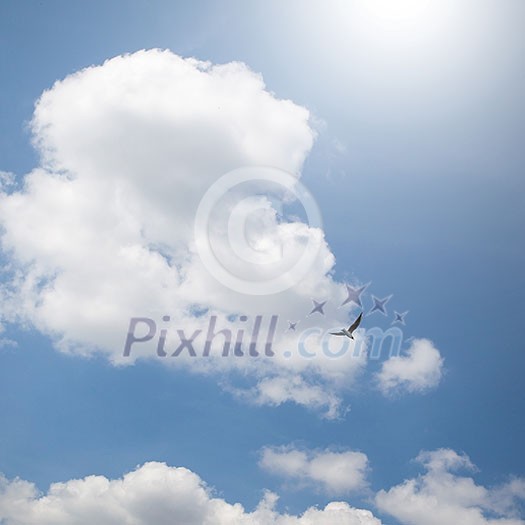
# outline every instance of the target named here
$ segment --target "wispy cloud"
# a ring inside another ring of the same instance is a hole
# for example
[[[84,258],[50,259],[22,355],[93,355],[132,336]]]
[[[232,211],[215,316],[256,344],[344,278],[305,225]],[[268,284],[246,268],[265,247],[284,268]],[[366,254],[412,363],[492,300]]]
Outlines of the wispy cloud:
[[[296,484],[319,489],[329,494],[346,494],[350,492],[361,491],[367,487],[366,477],[368,468],[368,458],[364,453],[350,450],[341,451],[300,449],[293,446],[271,448],[269,447],[263,449],[259,463],[260,467],[271,473],[282,477],[286,480],[291,480]]]

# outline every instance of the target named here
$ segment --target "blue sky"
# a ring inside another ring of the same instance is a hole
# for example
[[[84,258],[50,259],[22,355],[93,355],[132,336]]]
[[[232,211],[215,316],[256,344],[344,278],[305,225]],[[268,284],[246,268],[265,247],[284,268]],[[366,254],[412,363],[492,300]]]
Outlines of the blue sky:
[[[322,213],[325,238],[336,261],[329,286],[372,282],[363,296],[365,312],[372,307],[371,293],[380,298],[392,294],[388,319],[376,314],[364,318],[365,328],[390,326],[393,311],[408,311],[405,336],[430,339],[444,361],[438,384],[384,396],[375,383],[384,361],[370,361],[359,377],[338,391],[350,412],[331,420],[295,401],[273,406],[260,402],[239,400],[224,387],[229,372],[205,375],[146,359],[129,366],[114,366],[105,356],[85,350],[82,356],[58,351],[61,326],[24,310],[12,296],[1,313],[8,342],[0,350],[0,472],[9,480],[20,477],[46,492],[51,484],[98,474],[114,480],[150,461],[191,469],[229,503],[240,502],[249,512],[257,506],[265,489],[279,493],[278,511],[299,515],[309,507],[339,500],[370,511],[384,524],[431,524],[416,514],[397,512],[395,503],[376,496],[412,478],[424,484],[423,469],[450,487],[460,478],[449,479],[429,460],[413,461],[421,452],[445,449],[468,455],[480,471],[461,474],[489,490],[525,476],[524,376],[525,358],[521,322],[525,259],[523,190],[525,158],[521,144],[525,122],[523,60],[525,45],[521,24],[525,7],[519,0],[425,1],[423,9],[406,0],[391,8],[376,0],[368,7],[334,2],[145,2],[5,2],[1,3],[0,171],[16,174],[16,193],[28,173],[39,165],[48,169],[31,144],[31,124],[35,103],[57,80],[120,55],[154,47],[217,64],[239,61],[263,77],[268,93],[308,109],[316,139],[311,149],[305,145],[301,180],[315,198]],[[329,474],[320,477],[259,465],[265,447],[283,453],[297,451],[358,451],[367,455],[369,469],[362,490],[331,493]],[[483,509],[474,524],[494,523],[495,515],[521,522],[520,502],[502,511],[485,502],[473,504]],[[0,522],[21,524],[7,510],[9,501],[0,498]],[[4,249],[3,263],[23,267],[23,259]],[[296,317],[307,316],[312,295],[304,297]],[[6,218],[2,229],[15,232],[16,219]],[[304,124],[290,122],[297,138]],[[8,239],[22,253],[26,245]],[[51,106],[60,109],[59,91]],[[525,490],[514,495],[522,504]],[[247,296],[245,305],[260,304]]]

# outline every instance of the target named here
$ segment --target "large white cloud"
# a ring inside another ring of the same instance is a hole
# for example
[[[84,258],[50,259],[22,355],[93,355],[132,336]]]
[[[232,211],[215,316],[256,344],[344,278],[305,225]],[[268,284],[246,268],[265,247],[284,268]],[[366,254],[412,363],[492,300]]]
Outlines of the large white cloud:
[[[170,525],[174,523],[188,525],[382,525],[369,511],[354,508],[344,502],[331,502],[323,509],[311,507],[299,516],[280,513],[274,509],[278,497],[272,493],[267,493],[254,512],[248,512],[239,503],[231,504],[220,498],[214,497],[213,493],[196,474],[185,468],[170,467],[163,463],[150,462],[118,479],[108,479],[103,476],[90,476],[82,479],[52,484],[46,494],[40,494],[33,484],[19,479],[10,481],[0,475],[0,521],[6,525],[108,525]]]
[[[361,491],[367,487],[366,477],[368,466],[368,458],[364,453],[350,450],[343,451],[299,449],[293,446],[272,448],[268,447],[263,449],[259,463],[262,468],[270,473],[278,475],[292,481],[296,484],[310,486],[321,489],[330,494],[344,494],[355,491]]]
[[[494,488],[487,488],[477,484],[472,477],[460,476],[453,472],[460,469],[473,470],[474,466],[468,457],[449,449],[440,449],[435,451],[422,453],[417,459],[425,467],[426,472],[418,478],[407,480],[387,491],[383,490],[376,495],[376,505],[380,510],[393,516],[404,525],[441,525],[451,523],[466,525],[524,525],[525,521],[519,518],[519,508],[516,502],[525,500],[525,480],[515,479],[505,485]]]
[[[240,200],[254,211],[246,217],[246,234],[256,255],[271,256],[283,252],[283,265],[298,259],[310,242],[319,249],[306,276],[286,290],[272,295],[254,296],[232,291],[209,274],[197,253],[193,230],[196,210],[205,192],[226,172],[244,166],[274,166],[297,176],[316,136],[310,125],[308,111],[287,100],[280,100],[266,89],[261,77],[239,63],[217,65],[181,58],[168,51],[149,50],[115,58],[67,77],[45,92],[36,104],[32,126],[34,142],[41,155],[40,166],[25,176],[19,190],[5,185],[0,208],[3,251],[9,255],[10,280],[1,289],[3,320],[31,324],[52,337],[59,350],[86,355],[101,351],[114,363],[129,364],[137,357],[153,357],[163,329],[167,329],[166,350],[170,355],[178,346],[180,329],[186,338],[201,329],[198,341],[201,346],[209,317],[218,315],[217,328],[243,329],[250,335],[257,315],[264,315],[262,332],[267,330],[271,314],[279,315],[273,359],[219,358],[221,343],[216,341],[211,359],[191,358],[187,346],[177,358],[163,358],[169,364],[218,374],[239,368],[254,379],[253,388],[236,393],[257,403],[278,404],[291,401],[323,411],[328,418],[341,413],[341,393],[353,382],[366,363],[366,349],[353,356],[353,342],[337,360],[322,350],[320,332],[309,335],[305,348],[315,359],[297,355],[299,333],[316,326],[323,330],[347,324],[350,310],[338,307],[345,297],[344,286],[330,277],[335,261],[321,230],[293,218],[279,219],[279,209],[262,189],[241,186],[218,202],[208,234],[214,235],[214,251],[230,264],[231,246],[227,219]],[[128,359],[122,355],[131,317],[148,317],[156,321],[155,338],[135,345]],[[248,280],[266,279],[269,271],[280,273],[278,264],[231,264],[228,269]],[[327,300],[326,315],[309,315],[312,298]],[[300,320],[299,332],[286,332],[287,320]],[[235,315],[247,315],[244,325]]]

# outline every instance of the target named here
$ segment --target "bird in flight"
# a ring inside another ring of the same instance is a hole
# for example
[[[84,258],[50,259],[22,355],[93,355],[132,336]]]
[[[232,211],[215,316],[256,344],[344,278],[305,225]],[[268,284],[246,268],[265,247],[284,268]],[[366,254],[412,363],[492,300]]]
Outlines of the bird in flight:
[[[354,339],[353,337],[353,333],[359,325],[361,321],[362,317],[362,311],[352,325],[350,325],[348,329],[344,328],[342,328],[340,332],[331,333],[331,335],[344,336],[346,336],[352,339]]]

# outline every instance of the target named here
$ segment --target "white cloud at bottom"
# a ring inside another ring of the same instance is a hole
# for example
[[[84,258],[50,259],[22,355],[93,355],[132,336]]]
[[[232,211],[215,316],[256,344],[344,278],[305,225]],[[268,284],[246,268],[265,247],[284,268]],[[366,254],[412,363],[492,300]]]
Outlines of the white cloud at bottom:
[[[369,510],[356,508],[344,501],[332,501],[323,508],[312,506],[300,514],[295,515],[279,512],[276,508],[278,497],[274,492],[267,492],[253,511],[248,511],[239,503],[230,503],[220,497],[195,473],[183,467],[174,467],[158,462],[148,462],[116,480],[98,475],[52,484],[46,493],[40,493],[33,483],[19,479],[9,480],[0,474],[0,524],[5,525],[150,525],[166,525],[176,523],[180,525],[382,525],[382,521]],[[450,449],[440,449],[421,453],[416,460],[424,467],[424,473],[376,494],[374,502],[377,510],[396,519],[400,525],[525,525],[522,514],[525,497],[525,479],[515,477],[496,487],[487,487],[477,483],[472,476],[460,475],[458,471],[474,471],[475,467],[467,456]],[[291,473],[304,470],[305,459],[298,454],[284,456],[277,456],[279,471]],[[309,476],[323,488],[330,484],[339,488],[340,479],[338,470],[325,469],[321,476]],[[275,458],[271,458],[270,464],[276,466]],[[329,463],[334,466],[332,454]],[[324,461],[326,452],[320,455]]]
[[[344,502],[331,502],[322,509],[311,507],[301,515],[281,514],[274,509],[278,498],[274,493],[268,492],[253,512],[247,512],[240,503],[231,504],[220,498],[216,498],[198,475],[185,468],[168,466],[164,463],[150,462],[125,475],[120,479],[111,480],[103,476],[89,476],[82,479],[52,484],[46,494],[39,494],[34,484],[18,479],[10,481],[0,476],[0,521],[6,525],[108,525],[168,525],[176,524],[193,525],[381,525],[381,521],[374,517],[370,511],[354,508]]]
[[[442,525],[446,524],[477,525],[525,525],[525,521],[519,518],[520,513],[519,500],[525,501],[525,480],[516,478],[498,487],[488,488],[477,484],[473,478],[456,474],[458,470],[475,471],[475,467],[467,456],[448,449],[422,452],[416,460],[425,468],[426,472],[417,478],[409,479],[387,491],[381,490],[376,497],[377,508],[395,517],[402,525]]]

